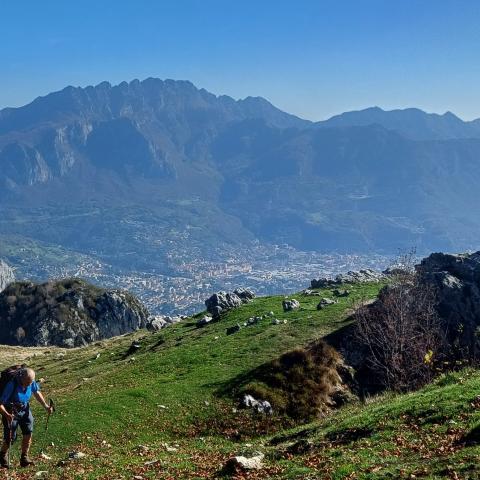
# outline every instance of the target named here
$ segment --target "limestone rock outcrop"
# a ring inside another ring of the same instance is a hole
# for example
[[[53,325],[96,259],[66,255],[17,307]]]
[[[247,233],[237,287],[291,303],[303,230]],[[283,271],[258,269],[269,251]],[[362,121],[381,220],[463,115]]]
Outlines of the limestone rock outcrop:
[[[214,294],[205,301],[207,311],[211,314],[214,319],[218,319],[222,313],[240,306],[245,303],[247,303],[255,297],[255,295],[251,290],[240,288],[230,292],[221,291]]]
[[[452,345],[458,349],[462,349],[467,356],[479,355],[480,350],[480,251],[472,254],[453,254],[435,253],[422,260],[416,269],[422,281],[435,288],[437,299],[437,312],[444,323]]]
[[[79,279],[66,279],[38,284],[31,282],[16,282],[9,284],[0,295],[0,343],[12,345],[39,346],[57,345],[64,347],[73,347],[85,345],[91,342],[134,331],[146,327],[149,316],[147,309],[133,296],[126,291],[102,289]]]

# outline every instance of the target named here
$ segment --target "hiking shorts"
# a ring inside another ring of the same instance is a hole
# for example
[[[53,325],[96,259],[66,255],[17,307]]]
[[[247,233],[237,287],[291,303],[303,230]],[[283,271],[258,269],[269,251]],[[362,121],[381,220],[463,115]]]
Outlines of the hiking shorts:
[[[28,435],[33,432],[34,422],[33,416],[29,407],[29,404],[16,414],[10,426],[4,416],[2,416],[3,430],[3,439],[8,443],[13,443],[16,438],[16,433],[19,426],[23,435]]]

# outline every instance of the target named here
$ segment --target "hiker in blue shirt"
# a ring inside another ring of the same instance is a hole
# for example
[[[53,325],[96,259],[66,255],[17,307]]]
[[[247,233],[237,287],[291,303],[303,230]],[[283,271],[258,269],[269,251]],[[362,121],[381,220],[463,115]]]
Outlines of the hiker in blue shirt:
[[[0,452],[0,466],[8,468],[9,464],[7,460],[8,451],[12,443],[16,437],[16,430],[20,426],[23,436],[21,449],[22,451],[20,464],[23,468],[34,463],[28,456],[31,443],[34,420],[30,409],[29,402],[32,395],[36,398],[39,403],[46,409],[49,414],[53,412],[53,408],[46,403],[37,383],[35,381],[35,372],[29,368],[21,368],[12,380],[9,381],[5,387],[0,398],[0,412],[2,416],[3,430],[3,442]]]

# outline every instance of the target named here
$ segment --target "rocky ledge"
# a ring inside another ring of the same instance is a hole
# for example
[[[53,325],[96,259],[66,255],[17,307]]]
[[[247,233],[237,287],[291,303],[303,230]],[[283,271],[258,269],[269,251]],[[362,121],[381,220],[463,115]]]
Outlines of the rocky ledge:
[[[334,279],[324,277],[324,278],[315,279],[311,280],[311,288],[329,288],[345,284],[358,283],[379,282],[385,280],[388,274],[387,272],[378,272],[371,269],[365,269],[358,271],[349,271],[349,272],[337,275]]]
[[[437,312],[442,321],[449,336],[450,343],[456,348],[463,351],[462,357],[466,355],[470,358],[477,358],[480,352],[480,252],[469,254],[453,254],[435,253],[424,259],[416,268],[423,282],[434,289],[436,297],[436,306]]]
[[[65,279],[38,284],[31,282],[11,282],[0,295],[0,343],[11,345],[38,346],[58,345],[64,347],[73,347],[85,345],[91,342],[130,332],[147,326],[149,314],[145,307],[132,294],[119,290],[106,290],[92,285],[80,279]]]

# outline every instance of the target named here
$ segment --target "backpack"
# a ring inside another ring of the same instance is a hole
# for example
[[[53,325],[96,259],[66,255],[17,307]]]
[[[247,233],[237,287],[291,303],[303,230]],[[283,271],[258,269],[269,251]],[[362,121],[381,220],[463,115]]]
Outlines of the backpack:
[[[1,372],[0,375],[0,396],[2,395],[5,388],[10,381],[14,379],[18,372],[23,368],[25,368],[24,364],[20,365],[16,365],[9,367]]]

